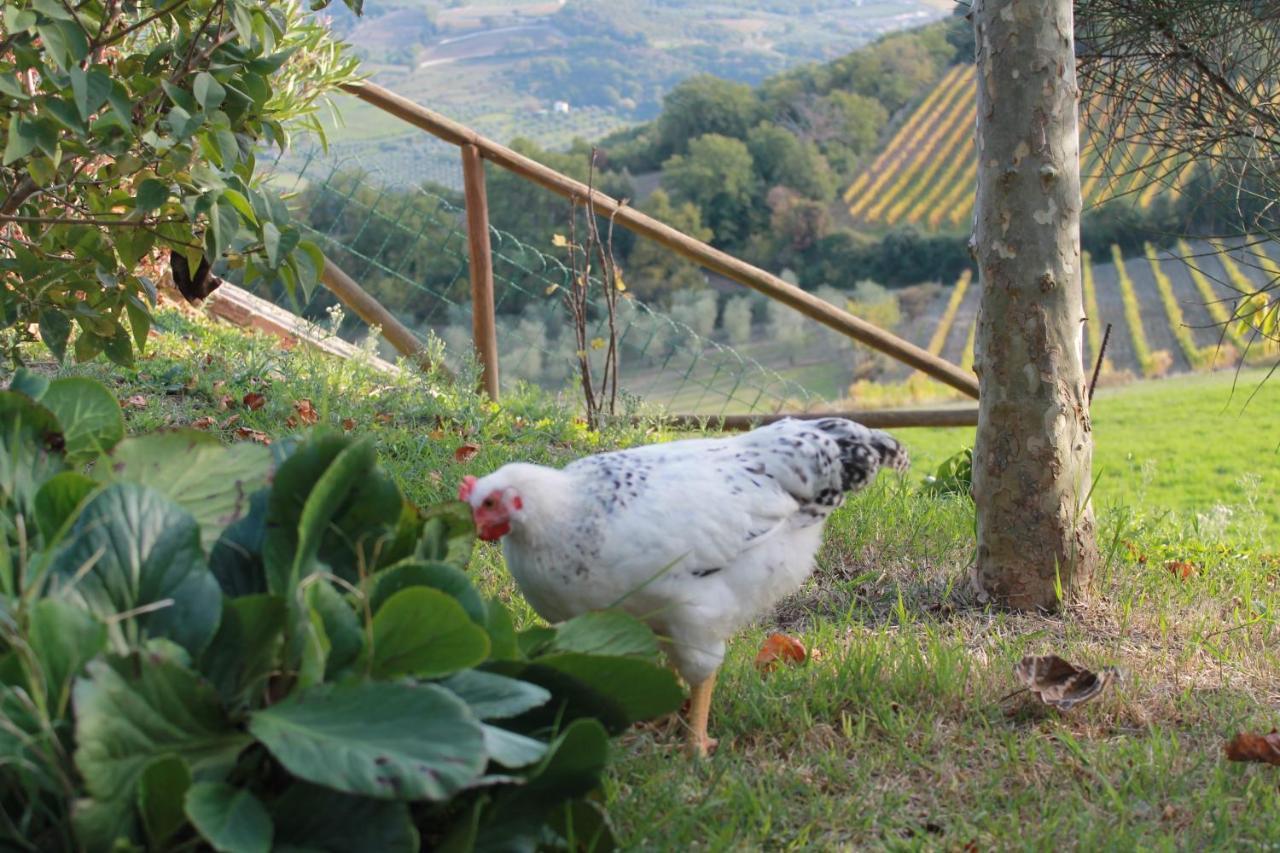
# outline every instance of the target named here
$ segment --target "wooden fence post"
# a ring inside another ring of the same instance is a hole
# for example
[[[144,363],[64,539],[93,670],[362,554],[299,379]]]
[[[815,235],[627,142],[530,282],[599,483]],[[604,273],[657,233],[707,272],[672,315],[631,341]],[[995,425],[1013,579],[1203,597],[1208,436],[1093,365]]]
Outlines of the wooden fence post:
[[[496,402],[499,398],[499,360],[496,337],[494,287],[485,184],[484,165],[478,147],[472,144],[461,145],[470,266],[474,345],[482,370],[482,385],[489,397]]]

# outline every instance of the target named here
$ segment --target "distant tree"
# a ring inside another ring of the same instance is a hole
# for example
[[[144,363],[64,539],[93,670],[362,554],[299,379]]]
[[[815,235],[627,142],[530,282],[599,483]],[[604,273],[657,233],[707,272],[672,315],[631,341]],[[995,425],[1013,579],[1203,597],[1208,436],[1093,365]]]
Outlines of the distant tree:
[[[805,252],[826,236],[830,227],[830,214],[827,204],[803,198],[785,187],[779,186],[770,190],[766,200],[770,213],[770,225],[767,244],[776,252],[789,254]]]
[[[708,134],[716,134],[742,140],[761,117],[761,108],[754,91],[750,86],[703,74],[692,77],[672,89],[664,99],[662,112],[657,122],[657,137],[658,155],[662,157],[685,153],[693,140]]]
[[[672,292],[704,286],[706,277],[698,266],[652,240],[637,239],[626,260],[625,275],[629,291],[647,302],[662,299]],[[696,239],[706,241],[711,239],[711,230],[703,225],[698,207],[689,201],[672,205],[669,195],[659,188],[653,192],[640,209],[662,222]]]
[[[734,345],[740,345],[750,342],[752,335],[753,301],[751,296],[743,295],[731,297],[726,301],[722,316],[722,327],[729,342]]]
[[[706,134],[692,141],[688,147],[688,154],[671,156],[663,165],[663,182],[676,200],[692,202],[701,210],[706,223],[712,229],[715,244],[722,246],[730,245],[749,234],[755,219],[753,208],[758,184],[753,158],[744,141],[716,134]]]
[[[717,302],[715,293],[705,286],[677,291],[672,296],[668,313],[672,319],[690,329],[702,338],[709,338],[714,330],[717,317]]]
[[[761,122],[747,134],[747,146],[764,187],[787,187],[808,198],[829,202],[836,192],[835,178],[826,160],[813,142],[801,139],[787,130],[772,123]]]

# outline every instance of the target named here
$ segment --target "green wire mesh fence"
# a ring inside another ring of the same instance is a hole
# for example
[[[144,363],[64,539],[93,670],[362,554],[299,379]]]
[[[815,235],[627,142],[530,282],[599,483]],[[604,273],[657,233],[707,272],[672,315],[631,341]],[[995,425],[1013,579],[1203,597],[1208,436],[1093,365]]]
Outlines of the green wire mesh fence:
[[[307,233],[331,259],[402,322],[425,339],[431,333],[443,341],[450,366],[463,369],[472,347],[468,250],[464,210],[459,195],[434,182],[407,189],[353,163],[313,152],[277,162],[272,185],[290,200]],[[840,397],[838,381],[824,394],[762,363],[747,347],[775,359],[778,347],[788,347],[786,372],[821,376],[835,354],[827,348],[806,359],[798,343],[814,343],[798,314],[784,325],[801,331],[788,342],[758,332],[741,347],[727,344],[725,330],[716,328],[717,295],[710,286],[676,294],[674,305],[666,312],[629,295],[620,301],[616,326],[621,357],[620,386],[625,402],[663,407],[669,411],[710,416],[806,410]],[[573,278],[561,248],[533,246],[512,234],[491,228],[501,378],[505,387],[522,380],[554,391],[569,390],[576,380],[577,349],[562,294]],[[299,305],[283,293],[260,293],[320,324],[335,318],[336,297],[321,286]],[[337,333],[352,341],[369,334],[357,318],[343,314]],[[598,346],[607,334],[602,297],[598,297],[590,336]],[[758,301],[753,307],[760,318],[774,309]],[[571,207],[565,201],[562,231],[567,230]],[[546,192],[530,185],[529,193]]]

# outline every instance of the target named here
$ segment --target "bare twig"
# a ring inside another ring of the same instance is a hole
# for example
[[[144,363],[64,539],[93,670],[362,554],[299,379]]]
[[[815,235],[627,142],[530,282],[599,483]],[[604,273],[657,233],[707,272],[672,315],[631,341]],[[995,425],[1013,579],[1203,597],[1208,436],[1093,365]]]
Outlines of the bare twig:
[[[1088,391],[1088,402],[1091,404],[1094,395],[1094,391],[1097,383],[1111,332],[1112,324],[1108,323],[1105,329],[1104,334],[1095,363]]]

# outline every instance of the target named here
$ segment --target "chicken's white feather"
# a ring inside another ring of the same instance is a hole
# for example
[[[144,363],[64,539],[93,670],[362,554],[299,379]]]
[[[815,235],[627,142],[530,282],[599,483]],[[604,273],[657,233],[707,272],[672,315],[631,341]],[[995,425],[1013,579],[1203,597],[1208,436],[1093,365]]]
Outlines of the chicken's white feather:
[[[827,418],[815,421],[784,420],[739,436],[672,442],[585,457],[560,470],[530,464],[510,464],[477,482],[470,498],[474,507],[494,492],[520,496],[503,546],[508,567],[533,608],[552,623],[615,604],[649,623],[662,638],[679,672],[692,683],[701,682],[721,664],[725,638],[799,588],[812,570],[826,518],[841,504],[844,494],[868,484],[880,467],[906,468],[906,451],[889,435],[843,419]]]

